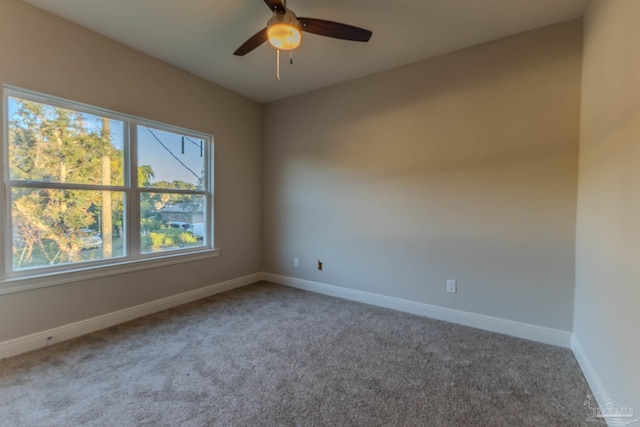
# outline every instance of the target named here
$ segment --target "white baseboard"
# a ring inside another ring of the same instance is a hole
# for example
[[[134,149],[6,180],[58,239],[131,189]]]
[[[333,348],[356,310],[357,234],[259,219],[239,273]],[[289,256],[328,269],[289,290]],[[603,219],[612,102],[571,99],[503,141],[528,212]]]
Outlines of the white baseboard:
[[[248,285],[263,280],[318,293],[424,316],[472,327],[554,345],[573,348],[592,389],[604,390],[598,385],[592,382],[586,372],[596,372],[589,367],[585,368],[574,346],[570,332],[507,320],[479,314],[446,308],[418,302],[301,279],[261,272],[234,279],[125,309],[6,341],[0,343],[0,359],[13,356],[77,337],[163,310],[197,300],[218,293]]]
[[[0,359],[6,358],[37,349],[56,343],[67,340],[154,313],[213,295],[260,281],[263,276],[262,272],[249,275],[161,299],[70,324],[65,325],[11,340],[0,342]]]
[[[485,330],[567,348],[571,347],[571,332],[529,324],[468,312],[377,294],[301,279],[269,273],[262,273],[262,279],[272,282],[305,290],[327,295],[406,312]]]
[[[607,392],[598,374],[576,335],[572,333],[571,342],[571,348],[592,392],[598,403],[599,407],[604,407],[606,404],[606,396],[610,396]],[[615,425],[613,422],[609,425]]]

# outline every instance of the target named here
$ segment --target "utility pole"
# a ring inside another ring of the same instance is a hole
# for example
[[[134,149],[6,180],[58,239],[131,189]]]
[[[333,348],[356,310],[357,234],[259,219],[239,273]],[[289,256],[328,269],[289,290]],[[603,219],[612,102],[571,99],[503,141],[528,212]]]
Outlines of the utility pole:
[[[112,236],[113,232],[112,219],[112,204],[111,191],[106,190],[102,192],[102,218],[101,231],[103,243],[103,257],[108,258],[112,257]],[[110,136],[110,123],[108,118],[102,117],[102,137],[105,144],[102,159],[102,185],[111,186],[111,176],[110,157],[108,153],[108,148],[111,143]]]

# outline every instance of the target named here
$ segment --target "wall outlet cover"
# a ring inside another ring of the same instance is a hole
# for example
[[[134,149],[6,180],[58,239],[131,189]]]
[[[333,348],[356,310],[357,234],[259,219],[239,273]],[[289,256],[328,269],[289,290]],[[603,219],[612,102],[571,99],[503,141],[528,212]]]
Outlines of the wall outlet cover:
[[[447,292],[452,293],[456,293],[457,291],[457,281],[455,280],[448,279],[446,282],[446,288]]]

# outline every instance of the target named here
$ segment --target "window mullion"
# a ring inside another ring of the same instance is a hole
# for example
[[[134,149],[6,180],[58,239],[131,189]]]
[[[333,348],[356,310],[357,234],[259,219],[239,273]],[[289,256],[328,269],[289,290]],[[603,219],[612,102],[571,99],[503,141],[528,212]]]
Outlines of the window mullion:
[[[175,194],[198,195],[205,195],[209,193],[204,190],[198,190],[176,189],[172,188],[150,187],[143,187],[138,189],[140,191],[138,192],[155,193]]]
[[[137,121],[131,118],[128,122],[129,129],[127,133],[128,137],[128,150],[127,150],[129,165],[128,172],[129,196],[128,200],[130,204],[127,209],[128,217],[128,257],[137,258],[141,255],[140,230],[140,192],[138,188],[138,151],[137,146],[138,142],[137,135]]]
[[[111,186],[92,184],[59,183],[57,182],[31,181],[16,181],[14,180],[9,182],[11,188],[28,188],[47,189],[70,190],[104,191],[122,191],[126,188],[122,186]]]

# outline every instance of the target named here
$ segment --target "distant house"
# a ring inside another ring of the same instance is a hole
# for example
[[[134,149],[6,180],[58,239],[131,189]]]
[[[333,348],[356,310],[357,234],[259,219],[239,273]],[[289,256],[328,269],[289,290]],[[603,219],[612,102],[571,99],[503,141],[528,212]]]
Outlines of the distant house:
[[[167,204],[159,211],[164,223],[173,222],[179,222],[192,224],[195,223],[200,223],[204,222],[204,211],[203,206],[197,205],[194,211],[194,206],[176,205],[171,205]]]

